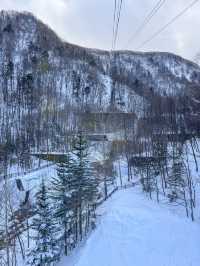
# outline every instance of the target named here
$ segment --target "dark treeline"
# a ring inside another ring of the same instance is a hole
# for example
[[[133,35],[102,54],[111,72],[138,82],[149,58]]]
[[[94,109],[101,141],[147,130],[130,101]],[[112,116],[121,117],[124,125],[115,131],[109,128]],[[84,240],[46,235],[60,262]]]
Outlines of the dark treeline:
[[[151,105],[146,108],[144,117],[139,121],[138,132],[133,136],[132,148],[129,144],[130,138],[127,142],[127,146],[131,148],[127,149],[128,153],[128,158],[127,162],[129,170],[128,177],[131,180],[135,176],[139,176],[143,191],[149,194],[151,199],[155,194],[158,202],[164,198],[174,205],[179,205],[184,206],[187,216],[194,220],[194,210],[196,207],[196,188],[199,181],[198,179],[199,163],[198,159],[199,155],[199,128],[198,119],[199,115],[195,105],[191,105],[187,95],[184,95],[179,98],[167,98],[162,99],[158,97],[153,97]]]

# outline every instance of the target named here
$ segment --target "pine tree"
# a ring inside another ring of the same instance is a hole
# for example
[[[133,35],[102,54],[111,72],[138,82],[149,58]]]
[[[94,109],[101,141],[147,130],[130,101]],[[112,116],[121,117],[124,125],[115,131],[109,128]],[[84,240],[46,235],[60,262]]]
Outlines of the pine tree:
[[[90,166],[88,155],[87,143],[81,133],[75,139],[74,145],[72,153],[68,153],[67,155],[61,157],[57,167],[57,177],[52,178],[52,199],[54,202],[54,218],[58,229],[60,246],[65,255],[68,255],[69,251],[73,248],[82,237],[84,232],[86,234],[93,221],[94,211],[94,205],[97,195],[97,182],[94,176],[92,168]]]
[[[31,227],[35,233],[32,238],[34,241],[34,246],[28,255],[28,264],[30,265],[39,266],[43,265],[44,266],[50,266],[54,265],[59,259],[59,252],[56,239],[55,238],[56,228],[52,220],[52,208],[51,208],[46,188],[44,181],[42,181],[40,188],[36,196],[36,210],[35,208],[36,213],[35,217],[32,222]]]
[[[64,252],[66,256],[68,253],[68,248],[69,248],[71,244],[70,235],[70,226],[72,214],[71,209],[72,202],[72,198],[70,192],[70,181],[72,178],[72,164],[73,166],[72,160],[69,154],[61,157],[59,162],[57,165],[57,177],[52,178],[52,199],[54,203],[54,219],[56,224],[57,222],[57,232],[59,232],[59,239],[61,250],[61,252],[64,247]]]
[[[75,139],[73,148],[74,160],[75,162],[73,166],[73,181],[71,185],[72,194],[75,200],[75,213],[78,223],[79,233],[80,239],[82,239],[83,233],[83,219],[88,221],[90,213],[90,208],[95,202],[97,195],[97,187],[98,183],[94,175],[93,170],[90,165],[89,159],[89,155],[88,151],[87,142],[81,132]]]

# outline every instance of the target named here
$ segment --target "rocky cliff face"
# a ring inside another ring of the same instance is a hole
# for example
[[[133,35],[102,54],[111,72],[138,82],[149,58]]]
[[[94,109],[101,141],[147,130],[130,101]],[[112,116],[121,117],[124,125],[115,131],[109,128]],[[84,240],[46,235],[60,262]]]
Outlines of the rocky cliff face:
[[[167,53],[140,53],[128,51],[121,51],[111,52],[84,48],[64,42],[49,28],[29,13],[6,12],[2,11],[0,15],[0,83],[1,124],[5,126],[6,130],[2,130],[2,136],[9,135],[11,139],[21,135],[36,135],[40,136],[46,127],[53,129],[51,134],[55,134],[55,122],[57,126],[56,132],[62,131],[60,127],[63,121],[67,121],[67,127],[71,127],[74,122],[73,112],[106,112],[110,111],[134,113],[138,119],[144,116],[145,109],[153,99],[175,98],[185,96],[198,104],[200,89],[200,70],[199,66],[178,56]],[[30,128],[35,127],[34,131],[30,134]]]

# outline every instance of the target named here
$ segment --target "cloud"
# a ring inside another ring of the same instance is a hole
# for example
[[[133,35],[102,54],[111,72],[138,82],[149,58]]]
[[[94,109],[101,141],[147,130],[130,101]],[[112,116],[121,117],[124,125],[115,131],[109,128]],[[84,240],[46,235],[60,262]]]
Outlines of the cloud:
[[[113,1],[103,0],[0,0],[0,9],[26,10],[32,12],[51,27],[64,39],[70,42],[89,47],[94,47],[104,49],[111,49],[112,30],[113,10]],[[156,38],[142,48],[143,51],[167,51],[175,53],[187,58],[192,59],[196,53],[200,51],[200,38],[198,38],[197,31],[200,27],[200,20],[199,16],[200,6],[199,2],[194,7]],[[126,0],[123,7],[119,32],[117,47],[121,49],[125,49],[124,45],[141,23],[143,19],[155,4],[158,1],[142,0]],[[167,1],[160,11],[149,24],[133,42],[129,44],[129,49],[134,49],[166,23],[186,6],[189,4],[189,0],[178,0],[174,1]]]

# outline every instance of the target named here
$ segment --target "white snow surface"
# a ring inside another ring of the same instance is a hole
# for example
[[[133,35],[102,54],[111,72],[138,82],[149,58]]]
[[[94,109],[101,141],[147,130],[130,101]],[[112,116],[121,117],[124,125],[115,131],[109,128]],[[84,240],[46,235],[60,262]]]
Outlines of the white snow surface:
[[[192,222],[188,219],[173,213],[168,209],[163,206],[151,201],[136,187],[125,190],[121,190],[116,193],[106,202],[100,207],[101,217],[96,229],[91,234],[85,243],[81,247],[74,251],[72,255],[64,259],[58,266],[148,266],[200,266],[200,225],[196,222]]]

